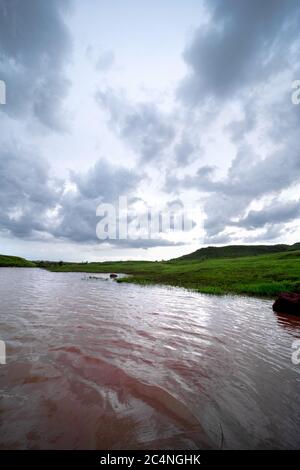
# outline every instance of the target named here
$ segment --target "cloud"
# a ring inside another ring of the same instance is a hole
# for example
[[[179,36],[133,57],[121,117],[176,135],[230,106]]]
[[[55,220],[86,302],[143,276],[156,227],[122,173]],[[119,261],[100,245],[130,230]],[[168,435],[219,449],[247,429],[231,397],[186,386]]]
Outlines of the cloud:
[[[104,52],[99,55],[95,65],[97,70],[100,71],[106,71],[110,69],[113,65],[115,61],[115,55],[113,51],[109,50]]]
[[[273,201],[261,210],[250,210],[246,217],[240,220],[238,225],[241,227],[244,227],[252,229],[260,228],[269,225],[280,224],[292,221],[300,217],[300,202],[299,200],[284,202],[274,199]]]
[[[123,194],[127,194],[133,191],[139,183],[141,178],[135,171],[131,171],[122,166],[114,166],[102,159],[97,161],[93,167],[88,170],[86,174],[71,172],[72,180],[76,185],[83,198],[90,199],[101,199],[105,201],[113,201]]]
[[[130,198],[130,210],[134,213],[143,189],[141,183],[147,181],[144,197],[162,206],[176,194],[184,201],[204,205],[206,243],[226,243],[240,239],[251,242],[285,235],[290,223],[299,219],[299,204],[295,197],[296,185],[300,183],[299,108],[291,103],[291,80],[300,78],[299,44],[300,5],[298,0],[205,0],[207,22],[199,26],[185,50],[183,57],[188,68],[186,76],[180,83],[172,104],[172,92],[168,90],[165,111],[157,97],[165,97],[164,90],[155,90],[147,95],[147,101],[134,99],[135,84],[128,84],[128,95],[109,88],[98,90],[95,101],[85,100],[84,112],[75,116],[74,134],[65,144],[71,157],[75,134],[79,128],[85,138],[99,140],[100,131],[93,124],[87,131],[81,120],[101,109],[109,119],[109,125],[124,146],[102,128],[103,148],[116,149],[115,161],[123,150],[126,161],[135,153],[137,164],[132,170],[121,165],[113,165],[101,157],[86,171],[71,171],[68,181],[54,178],[51,169],[40,152],[12,141],[0,150],[0,231],[24,239],[53,239],[92,245],[101,242],[96,237],[96,207],[101,202],[116,202],[122,193]],[[112,44],[107,43],[102,51],[89,47],[86,51],[88,61],[76,62],[82,51],[81,33],[75,20],[73,31],[75,50],[75,68],[67,69],[74,45],[65,22],[74,2],[66,0],[39,1],[35,0],[0,0],[0,77],[7,83],[7,105],[0,107],[8,139],[21,129],[20,139],[29,142],[32,126],[38,122],[48,129],[61,132],[66,129],[65,99],[71,84],[68,73],[76,70],[79,96],[83,97],[80,81],[87,70],[90,74],[87,83],[94,82],[113,66],[118,39]],[[110,245],[130,247],[178,246],[182,241],[165,239],[163,235],[159,239],[110,241]],[[53,136],[36,126],[39,149],[45,144],[50,161],[52,149],[57,150],[61,137]],[[76,163],[80,168],[80,145],[75,150]],[[131,52],[124,43],[124,57],[135,57]],[[131,76],[126,70],[121,84],[126,88],[126,77]],[[120,79],[116,74],[111,74],[112,85]],[[163,193],[161,186],[164,176],[166,182]],[[86,38],[94,45],[93,36]],[[136,87],[137,97],[142,91]],[[92,140],[90,148],[96,148]]]
[[[0,196],[1,200],[0,217],[0,229],[4,233],[26,239],[42,237],[53,237],[80,242],[87,242],[96,241],[96,225],[98,221],[96,214],[97,205],[102,201],[114,201],[121,194],[133,192],[140,180],[139,176],[121,167],[114,167],[100,159],[86,174],[72,173],[72,180],[76,185],[76,191],[65,191],[66,181],[52,177],[50,167],[44,158],[37,154],[34,150],[11,144],[3,147],[0,153]]]
[[[98,91],[96,95],[96,99],[100,107],[108,112],[110,116],[110,122],[118,135],[135,151],[139,159],[144,163],[150,162],[161,158],[165,151],[169,149],[175,137],[175,127],[170,121],[170,117],[163,114],[154,103],[139,103],[137,104],[131,103],[124,97],[115,93],[110,89],[103,91]]]
[[[194,188],[203,193],[207,193],[204,206],[206,215],[205,228],[208,235],[215,236],[234,224],[241,227],[245,226],[245,214],[248,206],[253,201],[267,195],[278,194],[283,190],[297,184],[300,180],[300,162],[298,146],[293,142],[263,159],[252,153],[251,147],[244,146],[240,148],[225,178],[219,179],[214,179],[214,167],[208,166],[201,167],[195,176],[187,176],[182,179],[172,177],[166,184],[168,188]],[[286,216],[296,208],[292,205],[280,206],[272,212],[268,211],[265,216]],[[247,221],[251,222],[251,217],[255,218],[253,213]]]
[[[224,2],[214,1],[206,4],[211,16],[209,22],[196,33],[184,56],[190,71],[181,85],[179,95],[184,105],[193,105],[201,116],[202,105],[209,103],[216,112],[215,118],[223,112],[228,111],[232,121],[227,121],[223,129],[230,137],[236,153],[225,176],[216,178],[218,168],[211,163],[202,166],[195,174],[183,177],[179,174],[167,176],[166,189],[185,190],[193,188],[204,194],[205,228],[208,239],[217,241],[221,239],[234,239],[236,234],[226,231],[234,226],[239,231],[265,228],[264,234],[258,234],[262,239],[270,235],[270,239],[285,232],[279,227],[299,217],[297,203],[294,199],[281,202],[279,195],[284,191],[288,193],[285,198],[289,199],[289,192],[300,182],[300,150],[298,140],[300,120],[299,108],[291,104],[291,82],[300,70],[298,57],[296,53],[299,49],[300,37],[298,28],[300,13],[299,3],[292,0],[284,3],[279,1],[253,2],[231,0]],[[249,210],[252,204],[266,197],[273,197],[271,205],[259,210]],[[238,113],[231,110],[228,99],[233,100]],[[257,236],[252,234],[246,239],[251,240]]]
[[[250,235],[244,237],[244,242],[248,244],[260,242],[260,243],[265,242],[271,242],[275,240],[277,240],[281,237],[286,235],[287,231],[287,229],[284,223],[280,223],[272,225],[271,224],[267,226],[264,230],[259,232],[252,235],[250,231]]]
[[[262,0],[210,0],[205,2],[210,17],[209,21],[197,30],[192,41],[184,51],[184,59],[189,68],[189,73],[179,88],[179,96],[191,104],[196,104],[210,97],[222,102],[227,98],[236,96],[247,87],[254,86],[267,80],[269,76],[288,64],[291,44],[298,38],[300,13],[300,6],[297,0]]]
[[[97,71],[101,72],[105,72],[111,69],[113,66],[115,62],[115,55],[114,51],[110,49],[99,52],[99,50],[95,47],[91,45],[89,45],[86,49],[86,55],[88,59],[94,66]]]
[[[51,230],[51,211],[54,211],[60,199],[63,187],[62,182],[56,179],[52,179],[49,174],[49,166],[44,160],[39,158],[32,150],[26,150],[15,145],[10,145],[2,148],[0,154],[0,197],[1,201],[0,216],[0,227],[1,231],[21,238],[31,238],[33,234],[38,232],[42,233]]]
[[[136,218],[140,213],[136,205],[142,201],[136,195],[137,188],[142,180],[143,175],[119,166],[112,165],[103,159],[99,160],[86,173],[72,172],[70,181],[54,178],[51,174],[51,170],[46,160],[39,155],[34,150],[11,144],[3,147],[0,153],[0,196],[1,200],[0,217],[0,231],[2,235],[16,237],[20,239],[41,241],[60,240],[66,242],[97,245],[101,243],[105,243],[111,246],[117,246],[148,249],[152,247],[167,246],[180,246],[185,244],[181,241],[168,239],[164,233],[155,234],[155,238],[145,239],[135,238],[110,240],[101,240],[96,237],[96,226],[100,219],[96,214],[96,209],[100,203],[111,203],[115,209],[118,217],[118,206],[119,196],[124,195],[128,197],[128,219]]]
[[[288,202],[284,205],[273,199],[273,206],[260,213],[252,211],[245,217],[248,208],[253,201],[259,200],[265,196],[277,195],[299,183],[300,179],[300,158],[298,146],[292,140],[289,145],[285,145],[279,150],[275,151],[265,158],[260,158],[252,153],[251,149],[244,146],[240,149],[230,168],[226,177],[220,180],[214,180],[212,172],[198,172],[198,176],[190,178],[185,182],[186,186],[196,185],[199,190],[209,193],[205,202],[204,209],[207,216],[205,224],[206,231],[210,235],[215,235],[223,231],[226,227],[234,225],[239,228],[246,227],[250,229],[259,224],[266,225],[261,222],[274,224],[287,221],[297,217],[297,202]]]
[[[71,38],[63,19],[71,7],[71,0],[53,0],[46,2],[38,0],[0,0],[0,76],[7,84],[7,104],[0,110],[15,118],[33,117],[45,126],[59,132],[65,129],[63,114],[63,101],[71,84],[65,74],[65,66],[71,56],[72,44]]]
[[[174,151],[176,164],[179,166],[186,166],[191,161],[196,149],[196,147],[192,141],[186,136],[182,136],[180,141],[176,144]]]
[[[231,242],[232,240],[232,239],[229,233],[222,232],[215,236],[212,236],[204,237],[204,243],[206,244],[221,245],[225,245]]]
[[[105,202],[109,202],[117,205],[119,196],[134,194],[141,178],[141,176],[122,167],[114,166],[101,159],[85,173],[71,173],[71,180],[76,186],[76,191],[71,191],[66,193],[61,200],[59,214],[58,212],[59,222],[54,232],[55,237],[68,239],[76,242],[91,243],[100,243],[96,235],[96,226],[100,219],[96,215],[96,210],[99,204]]]
[[[179,241],[175,242],[162,237],[158,238],[138,239],[132,239],[128,238],[127,240],[123,239],[117,240],[109,240],[109,245],[114,247],[133,248],[140,248],[146,250],[150,248],[161,247],[177,247],[184,246],[186,242]]]

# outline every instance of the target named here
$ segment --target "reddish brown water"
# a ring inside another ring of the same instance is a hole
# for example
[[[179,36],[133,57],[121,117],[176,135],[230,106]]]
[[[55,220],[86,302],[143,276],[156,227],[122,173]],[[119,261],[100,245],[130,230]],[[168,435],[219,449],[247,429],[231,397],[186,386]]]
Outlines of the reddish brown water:
[[[83,280],[84,275],[79,273],[51,273],[41,270],[19,269],[0,269],[0,338],[7,344],[7,365],[0,365],[0,447],[7,449],[59,449],[63,448],[78,449],[221,448],[300,448],[300,365],[292,365],[292,341],[300,337],[300,320],[275,316],[270,301],[238,297],[218,297],[201,295],[184,290],[159,287],[143,287],[102,280]]]

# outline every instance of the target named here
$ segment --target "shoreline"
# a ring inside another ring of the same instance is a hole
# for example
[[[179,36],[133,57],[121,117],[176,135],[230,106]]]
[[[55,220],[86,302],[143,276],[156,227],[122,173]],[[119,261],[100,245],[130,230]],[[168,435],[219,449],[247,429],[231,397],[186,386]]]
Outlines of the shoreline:
[[[41,268],[53,272],[78,272],[94,274],[99,273],[126,273],[125,277],[117,279],[117,283],[133,283],[141,285],[160,285],[185,288],[200,293],[218,295],[241,295],[262,298],[268,298],[273,299],[283,292],[300,292],[300,251],[291,251],[270,254],[228,258],[210,258],[194,260],[177,259],[168,261],[125,261],[80,263],[43,261],[28,261],[22,258],[0,255],[0,267],[20,267]]]
[[[230,294],[269,298],[274,298],[283,292],[300,292],[300,250],[295,252],[270,254],[238,258],[224,258],[189,261],[176,260],[159,262],[139,261],[130,261],[95,263],[40,263],[39,267],[55,272],[71,272],[104,273],[116,272],[128,274],[128,277],[116,280],[120,283],[126,282],[142,285],[162,285],[185,288],[205,294],[224,295]]]

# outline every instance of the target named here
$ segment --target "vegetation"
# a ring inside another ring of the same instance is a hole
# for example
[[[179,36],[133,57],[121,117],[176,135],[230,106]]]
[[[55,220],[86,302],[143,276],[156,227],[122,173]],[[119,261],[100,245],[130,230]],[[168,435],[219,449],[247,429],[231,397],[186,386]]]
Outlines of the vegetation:
[[[120,282],[130,282],[144,285],[149,284],[160,284],[183,287],[205,293],[216,294],[222,294],[233,293],[260,296],[273,297],[283,291],[290,292],[300,291],[300,250],[296,250],[297,246],[276,253],[239,257],[208,257],[208,251],[206,258],[194,259],[190,257],[184,257],[169,261],[159,262],[133,261],[94,263],[61,263],[41,262],[37,264],[41,267],[54,271],[65,272],[71,271],[95,273],[106,273],[112,272],[125,273],[131,276],[117,280]]]
[[[127,274],[126,278],[119,278],[116,282],[129,282],[143,285],[152,284],[159,284],[182,287],[209,294],[242,294],[258,296],[274,297],[281,292],[300,292],[300,243],[290,246],[286,245],[260,246],[240,246],[210,247],[201,249],[189,255],[169,261],[156,262],[142,261],[129,261],[93,263],[86,262],[82,263],[39,261],[32,262],[19,257],[0,255],[0,267],[39,267],[53,271],[64,272],[110,273],[114,272]]]
[[[202,260],[210,258],[231,258],[248,256],[252,256],[276,253],[288,251],[293,251],[300,250],[300,242],[295,244],[290,246],[290,245],[281,244],[277,245],[231,245],[219,247],[210,247],[202,248],[190,254],[177,258],[177,260]]]
[[[20,257],[1,255],[0,256],[0,267],[36,267],[35,263],[32,262]]]

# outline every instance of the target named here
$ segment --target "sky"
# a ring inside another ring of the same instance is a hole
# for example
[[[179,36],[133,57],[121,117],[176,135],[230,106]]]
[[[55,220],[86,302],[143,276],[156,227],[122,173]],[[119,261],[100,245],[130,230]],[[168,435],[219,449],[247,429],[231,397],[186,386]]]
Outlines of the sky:
[[[101,0],[0,0],[0,79],[6,84],[6,104],[0,104],[0,253],[35,259],[88,261],[127,259],[170,259],[209,245],[294,243],[300,241],[300,145],[299,140],[300,106],[292,102],[293,82],[300,79],[300,4],[298,0],[170,0],[158,1],[116,0],[112,2]],[[117,224],[123,217],[133,227],[128,237],[99,238],[97,228],[106,215],[98,210],[99,206],[116,208]],[[184,230],[158,226],[150,233],[141,230],[137,220],[149,221],[149,212],[184,215],[189,221]],[[119,210],[119,197],[127,200],[127,214]]]

